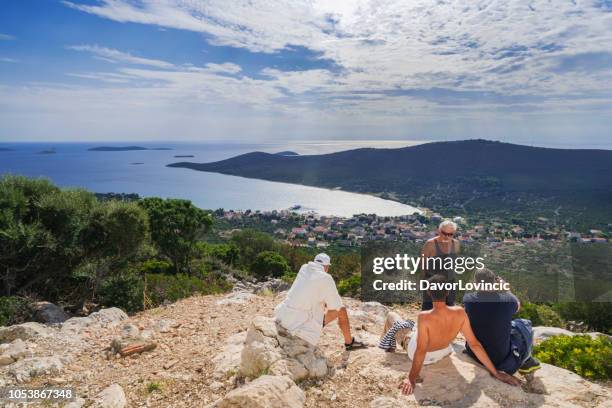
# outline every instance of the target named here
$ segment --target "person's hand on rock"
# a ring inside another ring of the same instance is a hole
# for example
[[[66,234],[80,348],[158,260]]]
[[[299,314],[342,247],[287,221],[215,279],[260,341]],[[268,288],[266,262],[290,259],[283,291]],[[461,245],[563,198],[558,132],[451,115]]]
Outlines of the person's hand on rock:
[[[520,380],[513,376],[506,373],[502,371],[497,371],[497,373],[494,377],[501,381],[511,385],[516,386],[520,385]]]
[[[415,385],[415,381],[411,381],[407,376],[400,386],[402,394],[407,395],[411,395],[414,391]]]

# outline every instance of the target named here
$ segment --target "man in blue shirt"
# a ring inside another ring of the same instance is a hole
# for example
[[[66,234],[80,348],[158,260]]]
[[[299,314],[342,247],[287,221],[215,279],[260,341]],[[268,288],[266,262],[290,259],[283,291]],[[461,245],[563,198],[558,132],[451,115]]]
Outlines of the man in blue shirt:
[[[511,292],[479,291],[466,294],[463,299],[464,307],[475,335],[482,345],[493,363],[498,370],[512,374],[518,371],[522,374],[530,373],[540,368],[540,362],[531,356],[533,339],[533,333],[530,321],[525,319],[512,319],[513,315],[520,309],[520,302]],[[495,283],[502,280],[491,271],[485,268],[475,271],[474,282]],[[466,348],[466,353],[478,361],[468,344]]]

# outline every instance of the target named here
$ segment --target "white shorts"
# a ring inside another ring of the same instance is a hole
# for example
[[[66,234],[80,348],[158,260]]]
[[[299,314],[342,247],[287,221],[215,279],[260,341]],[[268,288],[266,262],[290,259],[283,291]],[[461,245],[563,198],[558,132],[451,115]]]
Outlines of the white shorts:
[[[427,365],[432,364],[451,354],[453,350],[450,344],[447,347],[442,349],[431,352],[427,352],[425,356],[424,364]],[[409,342],[407,352],[408,356],[412,361],[416,351],[417,345],[417,338],[418,332],[415,330]]]

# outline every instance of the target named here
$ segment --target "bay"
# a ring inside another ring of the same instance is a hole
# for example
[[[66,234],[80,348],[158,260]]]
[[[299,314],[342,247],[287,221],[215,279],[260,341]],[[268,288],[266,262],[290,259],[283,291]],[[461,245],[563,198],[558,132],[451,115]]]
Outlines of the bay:
[[[144,197],[151,196],[188,199],[201,208],[213,209],[221,208],[239,210],[280,210],[300,205],[299,211],[311,211],[324,215],[349,216],[360,213],[374,213],[385,216],[412,214],[419,211],[414,207],[368,195],[283,183],[265,181],[178,168],[167,168],[167,164],[179,161],[206,162],[220,160],[253,151],[276,152],[289,150],[304,154],[325,153],[350,148],[351,144],[341,143],[256,144],[232,143],[166,143],[134,142],[126,143],[99,142],[90,143],[0,143],[0,149],[7,148],[12,151],[0,151],[0,175],[17,174],[33,177],[46,177],[62,187],[81,187],[98,193],[136,193]],[[101,146],[133,146],[151,148],[171,148],[172,150],[94,151],[88,149]],[[182,155],[194,155],[187,158],[175,158]]]

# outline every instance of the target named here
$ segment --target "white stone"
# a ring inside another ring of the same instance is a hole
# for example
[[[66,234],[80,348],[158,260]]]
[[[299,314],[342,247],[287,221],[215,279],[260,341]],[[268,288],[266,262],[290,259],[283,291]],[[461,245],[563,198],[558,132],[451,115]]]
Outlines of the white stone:
[[[241,355],[247,332],[243,330],[243,332],[238,333],[231,336],[225,341],[225,345],[220,353],[213,357],[212,361],[215,367],[213,376],[218,379],[224,379],[239,372],[241,361]]]
[[[26,358],[15,363],[10,368],[9,373],[19,382],[27,381],[35,377],[43,375],[58,375],[64,366],[58,357],[54,356],[51,357],[34,357]]]
[[[176,321],[175,321],[171,319],[159,319],[155,324],[154,329],[159,332],[162,333],[166,333],[171,331],[172,327],[173,327],[177,325]]]
[[[26,340],[49,336],[53,334],[53,329],[36,322],[28,322],[22,324],[5,327],[0,327],[0,343],[9,343],[17,339]]]
[[[217,408],[302,408],[306,400],[304,392],[289,378],[284,376],[276,376],[264,375],[245,385],[228,393],[222,400],[215,404]]]
[[[124,391],[120,385],[116,384],[112,384],[97,395],[92,405],[90,406],[97,408],[123,408],[127,406],[127,402]]]
[[[236,305],[240,305],[245,304],[249,302],[258,296],[254,294],[247,292],[233,292],[228,295],[222,299],[217,301],[215,305],[219,306]]]
[[[254,378],[264,373],[270,373],[281,376],[287,374],[294,382],[310,378],[321,378],[328,374],[328,361],[320,350],[301,339],[290,335],[271,318],[257,316],[253,320],[248,330],[241,354],[240,373],[247,377]]]

